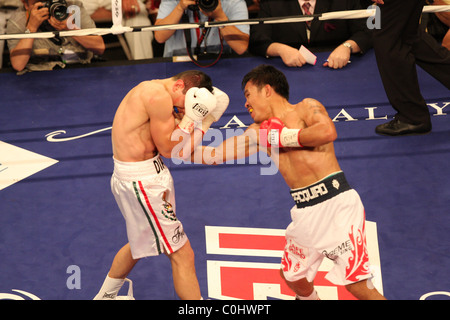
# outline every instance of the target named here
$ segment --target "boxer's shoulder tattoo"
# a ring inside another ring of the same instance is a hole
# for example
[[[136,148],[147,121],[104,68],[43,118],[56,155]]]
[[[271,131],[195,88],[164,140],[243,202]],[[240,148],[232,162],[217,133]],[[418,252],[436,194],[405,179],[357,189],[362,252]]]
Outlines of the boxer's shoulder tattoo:
[[[322,104],[318,101],[314,99],[310,98],[309,97],[306,101],[309,107],[309,108],[313,114],[318,114],[323,112],[323,108],[324,108]]]

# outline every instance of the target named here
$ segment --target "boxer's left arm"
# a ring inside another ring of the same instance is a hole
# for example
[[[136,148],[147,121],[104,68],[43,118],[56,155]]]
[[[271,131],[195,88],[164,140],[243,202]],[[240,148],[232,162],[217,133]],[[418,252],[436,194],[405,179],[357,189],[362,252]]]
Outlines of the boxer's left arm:
[[[229,161],[246,158],[258,152],[258,140],[259,126],[255,124],[251,124],[243,134],[232,137],[225,140],[217,147],[207,146],[201,146],[197,147],[192,156],[191,159],[194,163],[200,163],[208,165],[216,165],[225,163]]]

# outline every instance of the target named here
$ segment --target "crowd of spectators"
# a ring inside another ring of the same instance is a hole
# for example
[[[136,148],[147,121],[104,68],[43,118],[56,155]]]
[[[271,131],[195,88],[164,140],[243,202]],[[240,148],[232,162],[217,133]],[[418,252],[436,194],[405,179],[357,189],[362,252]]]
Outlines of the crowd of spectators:
[[[219,28],[204,28],[185,30],[168,30],[129,32],[119,36],[122,44],[120,48],[126,51],[128,60],[151,59],[157,57],[167,57],[186,56],[189,49],[195,55],[224,53],[234,55],[248,54],[270,57],[279,57],[287,66],[300,67],[306,63],[306,58],[298,51],[302,45],[313,51],[330,51],[330,55],[324,65],[333,69],[344,68],[351,59],[351,55],[363,54],[372,48],[372,35],[366,24],[366,19],[356,19],[322,21],[315,19],[311,22],[226,26]],[[196,0],[122,0],[122,26],[141,27],[189,22],[244,20],[250,18],[261,18],[316,14],[334,11],[365,9],[374,3],[370,0],[344,0],[340,1],[318,0],[220,0],[217,8],[212,11],[195,10]],[[110,49],[102,36],[76,36],[51,39],[40,39],[0,40],[0,67],[11,67],[20,73],[39,70],[50,70],[56,67],[63,67],[71,63],[90,63],[96,60],[105,60]],[[18,34],[57,30],[61,31],[70,29],[68,21],[74,20],[70,16],[61,21],[52,16],[43,4],[54,1],[66,1],[67,6],[75,5],[81,8],[77,28],[112,27],[112,15],[111,0],[0,0],[0,34]],[[421,25],[445,47],[450,49],[450,12],[435,14],[424,14]],[[435,5],[450,4],[450,0],[436,0],[428,2]],[[187,48],[186,43],[190,43],[192,48]]]

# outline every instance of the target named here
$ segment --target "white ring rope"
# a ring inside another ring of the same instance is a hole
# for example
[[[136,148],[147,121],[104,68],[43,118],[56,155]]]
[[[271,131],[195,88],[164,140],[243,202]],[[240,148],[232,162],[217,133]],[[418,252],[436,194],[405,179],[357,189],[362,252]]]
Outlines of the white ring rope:
[[[349,19],[360,19],[364,18],[375,17],[376,13],[376,9],[372,6],[365,10],[355,10],[330,12],[308,16],[298,15],[300,16],[291,16],[264,18],[259,18],[243,20],[233,20],[221,22],[185,23],[161,25],[156,26],[134,27],[125,27],[121,25],[122,19],[120,18],[122,13],[121,6],[121,0],[111,0],[115,4],[113,7],[113,26],[110,28],[93,28],[77,30],[61,31],[43,32],[16,34],[10,34],[0,35],[0,40],[24,39],[29,38],[44,38],[65,37],[93,35],[121,34],[123,33],[145,31],[172,30],[182,30],[202,27],[206,28],[242,25],[271,24],[301,22],[311,21],[315,19],[324,20]],[[435,5],[430,6],[425,6],[423,12],[427,13],[450,12],[450,5]]]

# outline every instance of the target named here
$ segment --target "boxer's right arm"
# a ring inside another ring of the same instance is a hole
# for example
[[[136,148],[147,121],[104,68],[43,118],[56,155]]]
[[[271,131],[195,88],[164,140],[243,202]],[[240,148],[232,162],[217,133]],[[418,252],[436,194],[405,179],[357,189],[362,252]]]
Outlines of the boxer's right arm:
[[[302,130],[299,139],[304,147],[316,147],[327,144],[336,140],[337,134],[333,121],[329,116],[324,106],[318,101],[314,99],[308,98],[303,100],[304,105],[302,119],[304,120],[305,126]]]

